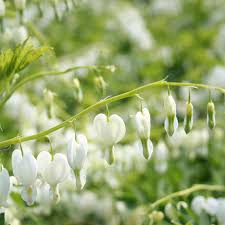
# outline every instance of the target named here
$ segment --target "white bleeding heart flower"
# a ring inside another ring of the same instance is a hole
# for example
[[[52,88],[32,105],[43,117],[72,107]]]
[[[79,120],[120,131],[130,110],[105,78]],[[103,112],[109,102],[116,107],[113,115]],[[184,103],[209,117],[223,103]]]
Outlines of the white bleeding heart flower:
[[[80,135],[77,135],[76,139],[74,138],[71,139],[68,145],[67,155],[67,159],[70,166],[73,170],[80,170],[83,168],[85,160],[86,160],[88,149],[88,145],[87,138],[82,134],[78,134]]]
[[[13,173],[16,178],[17,178],[18,182],[22,184],[24,186],[28,187],[33,185],[36,179],[37,175],[37,162],[33,155],[30,152],[23,155],[22,156],[22,152],[18,149],[17,149],[13,151],[12,158],[12,163]]]
[[[67,159],[70,166],[73,170],[75,175],[76,183],[76,185],[79,190],[83,188],[84,185],[82,185],[81,176],[81,174],[80,173],[83,168],[87,156],[88,148],[88,144],[87,139],[83,134],[79,134],[76,138],[72,138],[69,143],[68,146],[67,155]]]
[[[126,132],[126,128],[123,119],[119,116],[115,114],[112,115],[108,117],[104,114],[100,113],[102,114],[95,115],[97,116],[94,119],[94,127],[96,131],[98,141],[106,148],[110,148],[110,155],[108,158],[108,163],[111,164],[114,162],[114,148],[113,146],[119,142],[124,136]]]
[[[63,182],[67,177],[69,173],[69,166],[66,158],[63,154],[59,153],[56,153],[53,157],[49,152],[45,151],[41,151],[43,152],[40,152],[37,158],[39,172],[46,183],[47,182],[51,187],[51,191],[52,191],[54,195],[53,197],[55,201],[58,201],[59,199],[58,187],[57,186],[58,184]]]
[[[210,197],[206,199],[204,204],[203,207],[204,209],[209,215],[214,216],[216,215],[218,208],[219,205],[218,202],[219,204],[218,200],[212,197]]]
[[[165,99],[164,102],[164,106],[166,113],[166,119],[164,123],[164,127],[166,131],[169,136],[172,136],[178,127],[178,121],[176,115],[176,105],[175,101],[170,93]]]
[[[137,112],[135,116],[135,123],[137,131],[137,133],[140,139],[139,145],[139,149],[140,149],[143,155],[146,159],[150,159],[153,151],[153,145],[150,139],[151,120],[150,114],[148,109],[146,108],[145,108],[141,111]]]
[[[205,203],[206,200],[205,197],[201,196],[196,196],[192,201],[191,206],[192,210],[198,215],[200,215],[202,213]]]
[[[37,162],[34,156],[29,152],[22,155],[22,152],[18,149],[17,149],[13,151],[12,158],[12,163],[13,173],[17,180],[17,181],[23,185],[23,188],[21,194],[22,199],[29,205],[31,205],[35,202],[37,194],[36,193],[35,183],[37,176]]]
[[[142,139],[148,139],[150,137],[151,121],[149,110],[146,108],[143,109],[143,110],[136,113],[135,118],[135,123],[138,136]]]
[[[4,16],[5,14],[5,2],[2,0],[0,0],[0,18]]]
[[[8,172],[5,168],[2,167],[1,171],[0,172],[0,207],[7,207],[8,205],[7,201],[10,189],[10,178]]]

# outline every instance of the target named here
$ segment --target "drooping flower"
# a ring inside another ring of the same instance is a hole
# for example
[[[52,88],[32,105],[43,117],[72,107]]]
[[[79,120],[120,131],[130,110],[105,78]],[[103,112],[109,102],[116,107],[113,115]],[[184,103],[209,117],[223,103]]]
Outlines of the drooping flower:
[[[21,150],[17,149],[13,151],[12,158],[12,163],[13,173],[17,180],[17,181],[23,185],[23,188],[21,194],[22,199],[29,205],[31,205],[35,202],[37,194],[37,189],[36,191],[35,183],[37,176],[37,162],[33,155],[29,152],[22,155],[22,154]]]
[[[119,116],[115,114],[112,115],[107,117],[105,114],[98,114],[94,119],[94,127],[96,131],[98,141],[106,148],[110,148],[110,151],[108,155],[108,159],[106,159],[109,164],[112,164],[114,161],[114,145],[118,143],[124,136],[126,132],[126,128],[123,119]]]
[[[88,148],[88,144],[87,139],[83,134],[79,134],[76,138],[72,138],[69,143],[68,146],[67,155],[67,159],[70,166],[73,170],[75,175],[76,181],[76,185],[78,189],[82,189],[81,178],[80,174],[85,162],[87,156]]]
[[[49,152],[45,151],[41,151],[43,152],[40,152],[37,158],[38,168],[38,170],[45,182],[46,182],[51,186],[51,190],[53,195],[53,199],[58,202],[60,195],[59,197],[58,188],[58,184],[63,182],[67,177],[69,173],[69,168],[68,163],[65,156],[60,153],[56,153],[53,157]]]
[[[153,145],[150,139],[151,120],[149,110],[146,108],[145,108],[141,111],[137,112],[135,116],[135,122],[137,133],[140,139],[139,146],[139,147],[142,151],[143,154],[146,159],[150,159],[151,156],[153,151]]]
[[[165,98],[164,102],[164,106],[166,113],[166,119],[164,123],[164,127],[166,131],[169,136],[172,136],[178,127],[178,121],[176,115],[176,105],[175,101],[170,93],[169,93],[167,97]]]
[[[216,113],[215,110],[215,106],[213,102],[211,100],[209,103],[208,101],[207,108],[207,123],[209,128],[212,129],[216,126],[216,121],[215,117]]]
[[[6,207],[8,206],[7,201],[10,189],[10,178],[7,170],[2,166],[0,173],[0,207]]]
[[[202,212],[204,208],[205,202],[205,198],[202,196],[196,196],[192,201],[191,206],[192,210],[198,215],[200,215]]]

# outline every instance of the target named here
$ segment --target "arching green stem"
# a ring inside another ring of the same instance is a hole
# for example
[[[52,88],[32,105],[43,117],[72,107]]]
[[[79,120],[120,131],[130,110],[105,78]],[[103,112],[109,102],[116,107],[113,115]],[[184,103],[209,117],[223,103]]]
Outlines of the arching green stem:
[[[150,212],[152,211],[162,204],[164,204],[171,200],[175,198],[188,196],[194,192],[199,191],[214,191],[225,192],[225,186],[221,185],[212,185],[200,184],[196,184],[189,188],[176,192],[175,192],[164,197],[158,200],[151,204],[148,208],[148,212]]]
[[[0,101],[0,109],[12,95],[16,90],[25,84],[33,80],[41,78],[47,76],[56,76],[63,75],[67,73],[81,69],[87,69],[92,70],[103,69],[107,70],[107,66],[74,66],[76,67],[72,67],[65,70],[59,71],[52,71],[36,73],[31,75],[24,78],[12,87]]]
[[[63,122],[49,129],[33,135],[24,137],[16,137],[0,142],[0,147],[3,147],[21,142],[27,142],[25,141],[35,140],[54,132],[71,124],[72,121],[75,121],[79,119],[83,116],[90,112],[95,110],[100,107],[113,102],[119,101],[119,100],[127,98],[132,97],[139,93],[154,87],[163,87],[168,86],[169,83],[170,86],[183,87],[192,87],[194,86],[200,88],[216,90],[224,94],[225,94],[225,89],[218,87],[201,84],[190,83],[168,82],[164,80],[152,83],[150,83],[132,90],[112,97],[101,100],[98,102],[88,107],[82,111],[66,120]]]

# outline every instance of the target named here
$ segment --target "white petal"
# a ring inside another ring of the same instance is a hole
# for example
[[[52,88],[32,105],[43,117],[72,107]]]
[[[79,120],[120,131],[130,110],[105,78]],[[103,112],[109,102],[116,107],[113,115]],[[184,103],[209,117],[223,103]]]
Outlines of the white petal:
[[[43,174],[46,168],[50,164],[51,160],[52,157],[50,153],[46,151],[41,151],[43,152],[40,152],[37,158],[38,170],[38,171],[43,177]]]
[[[22,155],[21,150],[17,149],[13,151],[12,156],[12,165],[13,173],[15,177],[19,177],[17,175],[17,170],[16,168],[18,164],[19,164],[22,159]]]
[[[94,124],[94,130],[95,128],[97,135],[97,139],[98,137],[101,141],[103,135],[105,134],[105,128],[107,120],[107,119],[106,115],[101,113],[102,114],[99,114],[95,116],[93,124]]]
[[[37,164],[36,160],[32,154],[30,153],[26,153],[23,157],[23,158],[18,164],[16,168],[19,181],[25,186],[30,186],[35,182],[37,175]]]
[[[114,144],[118,143],[124,136],[126,132],[126,128],[124,122],[122,118],[115,114],[114,114],[109,117],[109,121],[112,125],[110,126],[112,126],[111,130],[112,128],[112,132],[114,139]]]
[[[59,183],[63,182],[67,177],[69,173],[69,169],[67,161],[64,155],[59,153],[57,153],[56,155],[55,153],[54,159],[48,166],[44,171],[44,172],[43,176],[47,183],[48,183],[52,186],[56,186]]]
[[[69,141],[67,151],[67,159],[69,164],[72,169],[76,168],[75,167],[74,159],[75,155],[73,154],[75,154],[74,149],[75,142],[75,138],[74,137]]]
[[[10,180],[8,172],[4,167],[0,173],[0,205],[3,206],[4,206],[7,200],[10,188]]]
[[[37,191],[36,187],[32,186],[28,187],[24,187],[21,192],[21,196],[23,200],[27,203],[28,206],[30,206],[36,201],[37,195]]]

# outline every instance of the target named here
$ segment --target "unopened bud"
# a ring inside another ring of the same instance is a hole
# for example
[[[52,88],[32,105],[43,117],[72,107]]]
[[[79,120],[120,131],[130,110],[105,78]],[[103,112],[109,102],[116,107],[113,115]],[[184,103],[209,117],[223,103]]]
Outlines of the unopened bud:
[[[107,65],[109,66],[104,67],[112,73],[114,73],[116,69],[115,65]]]
[[[168,135],[171,136],[173,135],[178,126],[178,121],[176,117],[176,104],[172,96],[172,95],[169,94],[165,99],[164,102],[164,106],[166,113],[166,119],[164,123],[164,127]]]
[[[179,201],[176,206],[179,211],[183,209],[187,209],[188,208],[188,204],[184,201]]]
[[[44,89],[43,93],[44,95],[44,99],[47,109],[47,113],[49,118],[53,118],[55,114],[54,111],[54,105],[53,107],[54,98],[56,94],[53,92],[47,89]]]
[[[74,78],[73,81],[74,89],[74,93],[75,97],[79,103],[80,102],[83,100],[83,93],[81,88],[79,79],[78,78]]]
[[[160,211],[153,211],[151,215],[151,216],[154,222],[155,221],[157,223],[162,221],[164,217],[164,214]]]
[[[191,102],[187,102],[186,105],[186,114],[184,120],[184,129],[187,135],[190,132],[193,126],[193,106]]]
[[[216,123],[215,115],[216,115],[214,103],[211,101],[209,103],[208,101],[207,108],[207,123],[209,128],[212,129],[215,127]]]
[[[94,81],[96,86],[98,90],[104,94],[106,89],[107,84],[102,76],[97,76],[99,77],[96,77]]]

